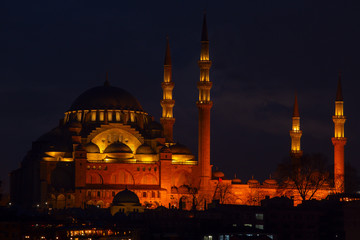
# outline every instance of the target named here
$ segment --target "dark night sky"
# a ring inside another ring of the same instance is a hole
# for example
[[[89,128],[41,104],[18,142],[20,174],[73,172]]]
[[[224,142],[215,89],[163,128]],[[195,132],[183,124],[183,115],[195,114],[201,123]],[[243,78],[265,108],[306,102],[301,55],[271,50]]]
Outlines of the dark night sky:
[[[7,185],[7,173],[17,168],[34,140],[57,125],[59,120],[77,96],[87,89],[102,84],[108,71],[111,84],[128,90],[139,100],[145,110],[158,120],[160,116],[161,86],[166,33],[170,38],[173,67],[175,109],[175,139],[197,152],[197,92],[196,83],[199,78],[198,60],[200,49],[200,37],[203,10],[207,10],[211,57],[213,64],[210,77],[213,82],[212,97],[214,104],[212,111],[212,163],[224,172],[231,179],[235,172],[239,178],[246,181],[253,175],[260,180],[267,178],[281,160],[289,154],[290,142],[289,134],[294,93],[298,92],[302,128],[303,132],[302,147],[305,153],[319,152],[325,154],[331,164],[333,156],[331,138],[333,131],[332,117],[339,68],[342,72],[345,114],[348,118],[345,128],[348,143],[346,147],[346,159],[360,171],[360,162],[355,151],[360,144],[360,113],[357,107],[360,72],[360,2],[331,0],[325,1],[252,0],[236,1],[72,1],[5,1],[0,8],[0,62],[1,146],[0,175]]]

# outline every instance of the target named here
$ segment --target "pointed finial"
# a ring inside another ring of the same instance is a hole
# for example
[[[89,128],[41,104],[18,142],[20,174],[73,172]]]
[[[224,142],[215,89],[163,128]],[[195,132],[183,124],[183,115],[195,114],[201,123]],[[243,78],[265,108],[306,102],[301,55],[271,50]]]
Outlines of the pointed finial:
[[[206,16],[206,12],[204,12],[203,22],[203,26],[202,31],[201,41],[208,41],[208,33],[207,29]]]
[[[165,54],[164,65],[171,65],[171,56],[170,51],[169,38],[167,34],[166,39],[166,50]]]
[[[298,102],[297,97],[297,93],[295,93],[294,109],[293,113],[293,117],[300,117],[299,113]]]
[[[339,71],[339,74],[338,83],[336,97],[336,101],[343,101],[342,91],[341,80],[341,71]]]
[[[110,86],[108,79],[108,72],[106,72],[106,79],[104,83],[104,86]]]

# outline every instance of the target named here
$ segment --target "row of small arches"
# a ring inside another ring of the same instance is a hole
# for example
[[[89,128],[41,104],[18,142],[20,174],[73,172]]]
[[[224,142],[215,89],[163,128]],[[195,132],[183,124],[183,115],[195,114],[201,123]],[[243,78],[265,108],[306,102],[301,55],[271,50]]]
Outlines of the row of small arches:
[[[131,185],[135,184],[135,180],[133,176],[128,172],[124,171],[120,171],[118,172],[110,175],[110,178],[104,180],[103,176],[101,174],[97,173],[93,173],[87,174],[86,179],[86,184],[127,184]],[[140,180],[137,184],[152,185],[158,185],[158,181],[157,177],[152,174],[148,173],[144,175],[143,175]]]

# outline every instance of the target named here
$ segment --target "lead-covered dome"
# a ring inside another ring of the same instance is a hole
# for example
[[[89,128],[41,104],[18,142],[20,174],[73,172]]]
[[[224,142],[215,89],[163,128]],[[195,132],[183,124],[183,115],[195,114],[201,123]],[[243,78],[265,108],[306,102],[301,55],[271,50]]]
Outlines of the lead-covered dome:
[[[170,149],[173,154],[179,154],[192,155],[192,154],[189,148],[186,147],[186,146],[179,143],[176,144],[171,146],[170,145]]]
[[[143,111],[142,107],[136,98],[128,92],[120,88],[111,86],[105,84],[104,86],[100,86],[92,88],[84,92],[74,101],[69,110],[69,111],[84,110],[109,109],[126,110]]]
[[[44,151],[59,152],[71,152],[72,150],[71,136],[69,132],[65,129],[64,128],[56,127],[49,132],[45,134],[38,138],[34,144],[32,144],[36,146]]]
[[[133,192],[127,189],[121,191],[115,195],[115,196],[113,199],[113,205],[117,205],[130,204],[128,203],[135,204],[139,204],[140,206],[140,202],[138,196]]]
[[[139,146],[136,151],[136,154],[154,154],[154,152],[152,148],[148,145],[147,144],[143,144]]]

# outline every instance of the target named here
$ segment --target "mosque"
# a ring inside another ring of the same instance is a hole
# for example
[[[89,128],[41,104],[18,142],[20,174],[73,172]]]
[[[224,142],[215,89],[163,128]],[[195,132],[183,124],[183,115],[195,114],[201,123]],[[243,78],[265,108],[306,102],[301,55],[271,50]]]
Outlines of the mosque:
[[[19,169],[15,170],[11,173],[11,202],[22,206],[46,206],[59,209],[78,207],[85,208],[92,205],[105,208],[117,206],[115,211],[120,211],[125,202],[119,198],[129,198],[130,203],[142,212],[141,207],[154,208],[159,206],[203,209],[209,203],[216,199],[223,203],[258,205],[262,199],[268,197],[283,196],[284,192],[275,179],[268,179],[261,183],[255,179],[251,179],[246,183],[242,183],[240,179],[225,179],[222,172],[212,170],[210,159],[210,114],[213,103],[210,97],[212,85],[208,74],[212,63],[209,57],[209,43],[205,15],[204,18],[201,39],[200,59],[198,63],[200,70],[200,79],[197,85],[199,97],[196,103],[199,112],[198,155],[197,159],[185,145],[173,141],[173,127],[175,120],[173,109],[175,102],[172,96],[174,87],[169,41],[167,42],[164,66],[164,78],[162,83],[163,97],[160,102],[162,109],[162,116],[159,123],[148,113],[143,108],[136,98],[128,92],[111,84],[107,78],[103,85],[91,88],[82,93],[73,103],[60,121],[59,125],[33,142],[31,149],[24,158]],[[344,192],[344,146],[347,140],[344,135],[344,124],[346,119],[343,114],[343,100],[341,92],[341,84],[339,79],[333,119],[335,127],[335,134],[332,140],[334,147],[334,185],[325,185],[315,194],[315,198],[325,198],[329,193]],[[300,126],[300,118],[296,96],[290,134],[291,138],[291,155],[301,156],[300,140],[302,133]],[[287,188],[286,195],[294,198],[295,203],[301,201],[299,194],[293,189]]]

